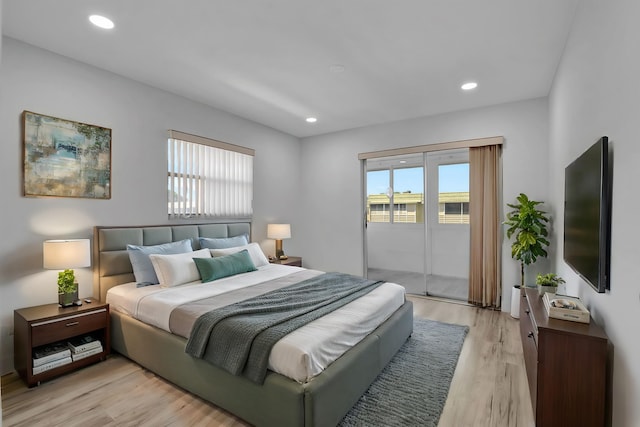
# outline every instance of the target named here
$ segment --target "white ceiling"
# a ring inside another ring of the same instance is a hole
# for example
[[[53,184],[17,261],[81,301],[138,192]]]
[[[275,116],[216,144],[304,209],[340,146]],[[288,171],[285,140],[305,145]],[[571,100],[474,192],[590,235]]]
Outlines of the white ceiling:
[[[578,0],[151,0],[4,0],[2,10],[2,34],[238,115],[299,137],[303,137],[369,125],[544,96],[548,95]],[[98,13],[115,21],[115,29],[108,31],[91,26],[87,16]],[[459,85],[468,80],[478,81],[478,89],[463,93]],[[332,64],[346,67],[342,73],[331,72]],[[305,123],[306,116],[318,117],[317,124]]]

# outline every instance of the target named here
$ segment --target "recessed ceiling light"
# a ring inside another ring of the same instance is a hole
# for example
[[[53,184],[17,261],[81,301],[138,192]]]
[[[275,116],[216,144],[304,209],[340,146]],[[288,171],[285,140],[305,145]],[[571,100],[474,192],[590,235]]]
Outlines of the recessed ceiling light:
[[[304,120],[309,123],[313,123],[317,122],[317,118],[313,117],[308,117]]]
[[[401,164],[405,164],[408,162],[405,160],[400,160],[399,163]]]
[[[340,64],[334,64],[329,67],[330,72],[335,73],[341,73],[345,71],[345,66]]]
[[[96,26],[105,29],[110,29],[114,28],[114,22],[109,19],[103,16],[99,15],[91,15],[89,18],[90,22]]]
[[[468,83],[464,83],[461,87],[462,90],[470,90],[474,89],[479,85],[475,82],[466,82]]]

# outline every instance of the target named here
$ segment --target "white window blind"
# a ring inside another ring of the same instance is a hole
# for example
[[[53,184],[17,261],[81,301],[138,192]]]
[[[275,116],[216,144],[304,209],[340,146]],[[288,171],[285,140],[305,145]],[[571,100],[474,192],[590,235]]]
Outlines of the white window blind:
[[[254,150],[181,132],[170,130],[168,142],[168,210],[169,218],[185,218],[200,217],[237,218],[252,217],[253,182],[253,162]]]

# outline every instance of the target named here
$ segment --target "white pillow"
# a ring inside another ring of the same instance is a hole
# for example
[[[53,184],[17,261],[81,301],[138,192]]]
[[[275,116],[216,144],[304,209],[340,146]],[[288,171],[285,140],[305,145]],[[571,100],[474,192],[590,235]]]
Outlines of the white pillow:
[[[186,253],[168,255],[150,254],[149,257],[153,266],[161,287],[171,287],[195,281],[200,279],[200,275],[193,258],[210,258],[211,254],[209,249],[203,249]]]
[[[245,249],[247,250],[255,267],[263,266],[270,264],[267,258],[264,254],[259,244],[254,242],[247,245],[237,247],[221,249],[210,249],[212,257],[216,257],[233,254]]]
[[[164,255],[191,252],[193,251],[190,238],[176,242],[172,242],[159,245],[145,246],[131,245],[127,245],[127,250],[136,280],[140,284],[155,284],[159,283],[158,279],[151,262],[149,258],[149,254],[162,254]]]

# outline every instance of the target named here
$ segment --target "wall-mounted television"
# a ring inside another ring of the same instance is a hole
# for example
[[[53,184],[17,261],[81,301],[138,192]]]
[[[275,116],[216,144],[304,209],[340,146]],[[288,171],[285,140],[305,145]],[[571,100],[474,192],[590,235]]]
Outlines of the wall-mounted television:
[[[564,233],[564,260],[573,270],[598,292],[602,293],[610,287],[610,250],[612,170],[610,160],[608,138],[605,135],[565,168]]]

